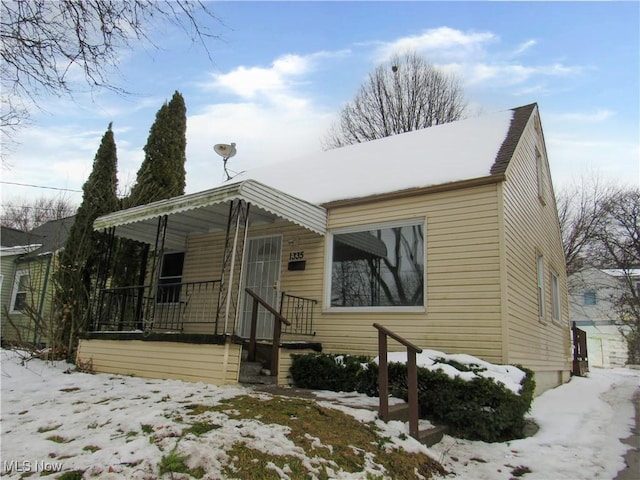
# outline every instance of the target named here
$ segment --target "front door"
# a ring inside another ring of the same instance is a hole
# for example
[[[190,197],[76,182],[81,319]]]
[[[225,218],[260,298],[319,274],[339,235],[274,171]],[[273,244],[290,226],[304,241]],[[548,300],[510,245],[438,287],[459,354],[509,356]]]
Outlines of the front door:
[[[281,252],[282,236],[270,236],[249,239],[245,250],[246,254],[244,281],[245,288],[249,288],[273,307],[278,309],[278,301],[281,261]],[[249,338],[250,334],[253,299],[245,293],[243,288],[243,300],[237,334],[243,338]],[[273,315],[260,306],[258,313],[258,318],[256,334],[257,339],[271,339],[273,335]]]

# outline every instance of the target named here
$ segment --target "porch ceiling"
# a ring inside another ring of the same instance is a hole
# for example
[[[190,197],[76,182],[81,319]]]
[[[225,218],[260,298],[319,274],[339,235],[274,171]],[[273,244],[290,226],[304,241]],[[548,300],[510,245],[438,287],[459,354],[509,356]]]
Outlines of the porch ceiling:
[[[235,200],[241,200],[250,204],[249,223],[253,225],[272,223],[280,219],[286,220],[322,235],[326,232],[326,209],[297,198],[253,180],[247,180],[204,191],[163,200],[111,213],[97,218],[94,223],[94,229],[98,230],[115,227],[117,236],[123,237],[151,244],[155,242],[158,217],[168,216],[165,247],[173,249],[182,249],[189,234],[221,231],[226,229],[229,216],[229,204]]]

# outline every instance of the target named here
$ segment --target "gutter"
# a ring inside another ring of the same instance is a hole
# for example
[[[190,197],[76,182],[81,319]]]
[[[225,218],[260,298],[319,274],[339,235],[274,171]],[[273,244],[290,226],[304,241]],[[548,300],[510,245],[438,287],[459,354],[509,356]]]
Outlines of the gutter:
[[[424,187],[415,188],[400,190],[393,192],[378,194],[362,197],[328,202],[320,205],[327,209],[337,207],[351,206],[378,201],[383,201],[422,195],[436,193],[500,183],[506,181],[506,176],[503,172],[483,177],[466,180],[452,182]]]

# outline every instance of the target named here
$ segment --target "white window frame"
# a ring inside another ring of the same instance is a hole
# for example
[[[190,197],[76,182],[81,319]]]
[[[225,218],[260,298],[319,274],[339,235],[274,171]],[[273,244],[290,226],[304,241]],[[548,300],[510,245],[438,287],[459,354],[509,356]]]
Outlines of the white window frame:
[[[545,293],[544,276],[544,259],[543,255],[539,251],[536,254],[537,288],[538,306],[538,314],[540,322],[544,322],[546,318]]]
[[[555,270],[551,270],[551,280],[552,320],[556,323],[560,324],[562,319],[561,308],[560,285],[560,278],[558,274]]]
[[[18,270],[16,272],[12,291],[10,305],[9,313],[16,314],[22,314],[24,311],[15,309],[15,305],[18,294],[21,293],[26,293],[27,297],[26,302],[28,299],[28,289],[26,292],[22,292],[18,290],[21,278],[24,276],[30,277],[30,270]],[[29,284],[31,280],[29,277]]]
[[[397,313],[404,312],[425,312],[427,307],[427,225],[425,216],[418,218],[404,219],[393,221],[376,223],[345,227],[333,229],[327,233],[326,238],[325,279],[324,312],[348,312],[352,313],[361,312],[393,312]],[[331,306],[332,282],[332,267],[334,235],[381,229],[387,229],[414,225],[422,225],[424,238],[423,245],[423,258],[424,262],[423,271],[423,305],[415,306],[355,306],[351,307]]]

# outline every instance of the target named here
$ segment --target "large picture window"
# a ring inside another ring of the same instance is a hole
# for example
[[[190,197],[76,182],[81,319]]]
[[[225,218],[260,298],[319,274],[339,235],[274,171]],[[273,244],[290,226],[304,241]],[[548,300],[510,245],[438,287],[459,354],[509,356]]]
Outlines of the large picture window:
[[[376,227],[360,230],[337,231],[333,233],[331,267],[331,307],[375,307],[424,306],[424,275],[425,255],[423,222],[408,222],[404,224]]]

